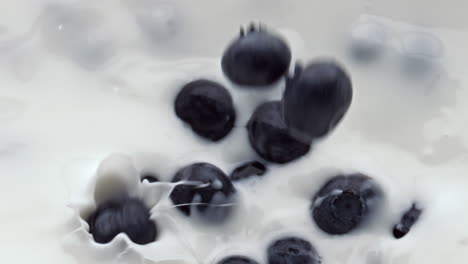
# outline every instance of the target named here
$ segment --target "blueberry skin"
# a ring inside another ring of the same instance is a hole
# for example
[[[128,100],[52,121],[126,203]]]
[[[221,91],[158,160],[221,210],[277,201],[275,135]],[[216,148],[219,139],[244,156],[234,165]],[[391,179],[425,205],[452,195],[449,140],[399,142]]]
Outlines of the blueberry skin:
[[[405,236],[409,232],[411,228],[418,220],[422,212],[422,210],[418,208],[417,208],[416,204],[413,204],[412,207],[405,212],[402,217],[400,223],[394,226],[393,232],[393,236],[397,239],[399,239]]]
[[[212,222],[221,222],[227,219],[232,212],[234,199],[236,191],[230,179],[217,167],[208,163],[194,163],[179,170],[174,177],[172,182],[177,183],[170,195],[172,201],[183,214],[189,216],[193,213],[192,209],[196,209],[203,218]],[[189,205],[194,202],[201,204],[195,205]],[[183,183],[180,181],[189,181],[192,183]],[[197,197],[202,200],[193,201]]]
[[[175,101],[175,113],[180,119],[190,125],[193,131],[200,136],[211,141],[218,141],[225,137],[233,128],[236,118],[236,114],[231,96],[227,89],[220,84],[209,80],[200,79],[191,82],[185,85],[178,94]]]
[[[294,160],[306,154],[310,149],[310,142],[304,141],[300,138],[294,136],[284,123],[281,117],[281,102],[277,101],[272,101],[261,104],[254,112],[248,122],[247,127],[250,144],[260,157],[268,161],[283,164]]]
[[[157,228],[155,223],[150,218],[150,212],[143,202],[135,198],[122,197],[110,200],[99,205],[97,209],[88,221],[90,228],[90,232],[97,243],[103,244],[108,243],[114,239],[119,233],[125,233],[134,243],[142,245],[150,243],[156,240],[157,234]]]
[[[333,61],[317,61],[308,65],[303,69],[302,65],[297,64],[293,76],[287,79],[282,101],[283,105],[283,117],[286,124],[297,133],[299,133],[310,140],[324,136],[334,129],[341,120],[351,105],[353,94],[352,86],[350,78],[343,68]]]
[[[258,262],[251,259],[247,257],[241,256],[229,256],[231,257],[227,257],[218,262],[218,264],[258,264]]]
[[[268,264],[317,264],[321,263],[320,258],[315,248],[311,244],[311,243],[301,238],[295,237],[288,237],[274,241],[268,248],[267,251]]]
[[[319,191],[314,197],[310,208],[312,217],[320,229],[329,234],[336,235],[342,235],[350,232],[362,224],[363,221],[369,218],[376,209],[382,197],[382,191],[376,184],[372,178],[362,174],[353,174],[349,175],[342,175],[336,176],[329,180]]]
[[[245,163],[234,169],[230,175],[230,179],[233,181],[237,181],[249,178],[253,176],[262,176],[266,173],[267,169],[265,165],[258,161],[251,161]]]
[[[252,24],[246,33],[241,27],[241,32],[240,37],[231,42],[224,52],[221,62],[222,69],[225,75],[234,83],[239,85],[256,86],[264,86],[272,84],[285,75],[289,68],[291,60],[291,52],[287,43],[279,36],[263,29]]]

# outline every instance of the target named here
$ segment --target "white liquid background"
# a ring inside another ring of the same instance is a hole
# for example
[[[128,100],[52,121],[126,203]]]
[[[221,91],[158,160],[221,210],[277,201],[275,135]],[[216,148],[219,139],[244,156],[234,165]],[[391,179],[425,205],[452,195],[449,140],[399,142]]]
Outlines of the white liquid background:
[[[465,263],[468,258],[468,152],[468,51],[468,3],[464,1],[303,1],[187,1],[53,1],[62,4],[73,4],[72,10],[82,10],[74,21],[61,23],[60,13],[71,19],[78,12],[55,8],[43,9],[48,1],[17,0],[0,2],[0,263],[103,263],[119,253],[123,246],[107,249],[92,245],[93,251],[66,252],[63,245],[77,219],[66,205],[89,202],[83,190],[92,180],[101,161],[112,153],[124,153],[130,156],[136,169],[154,171],[168,181],[176,169],[193,161],[211,162],[229,173],[237,163],[254,158],[243,126],[258,103],[280,97],[283,83],[262,92],[240,89],[230,84],[221,73],[218,59],[226,45],[238,33],[239,26],[255,20],[279,30],[291,45],[294,57],[306,62],[316,57],[333,56],[345,65],[353,80],[355,95],[351,108],[344,120],[332,134],[314,147],[308,155],[296,162],[283,166],[271,166],[268,174],[258,181],[237,186],[241,195],[240,207],[232,223],[222,228],[199,227],[170,209],[160,223],[160,241],[147,246],[134,246],[120,257],[121,263],[210,263],[228,254],[245,253],[263,261],[266,246],[274,237],[292,233],[308,238],[318,250],[325,263],[408,264]],[[311,198],[328,176],[340,172],[358,171],[374,176],[386,192],[386,210],[370,227],[347,236],[331,237],[324,234],[311,221],[308,209]],[[199,77],[211,78],[226,85],[231,91],[238,113],[236,127],[226,139],[217,144],[207,144],[193,135],[173,114],[172,103],[178,88],[186,82]],[[428,32],[441,41],[445,53],[435,62],[442,70],[414,78],[404,75],[400,50],[402,37],[413,32]],[[360,64],[349,58],[347,51],[347,36],[357,22],[363,19],[384,24],[388,38],[383,48],[383,57],[371,64]],[[394,241],[389,230],[414,199],[420,202],[425,209],[420,220],[407,237]],[[163,7],[152,20],[147,11]],[[142,31],[139,22],[150,28]],[[174,235],[185,238],[182,244]],[[364,12],[378,16],[363,17]],[[82,244],[91,242],[85,237]]]

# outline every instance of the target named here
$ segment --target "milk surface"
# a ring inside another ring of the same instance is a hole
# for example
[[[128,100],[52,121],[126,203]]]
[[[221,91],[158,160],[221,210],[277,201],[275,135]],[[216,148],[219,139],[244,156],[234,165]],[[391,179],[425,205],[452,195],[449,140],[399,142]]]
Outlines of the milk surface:
[[[408,264],[464,263],[468,258],[468,132],[468,105],[464,102],[468,96],[468,21],[463,10],[468,10],[465,1],[448,1],[442,5],[437,1],[394,1],[390,4],[356,0],[323,2],[265,0],[243,1],[38,1],[19,0],[0,3],[0,147],[1,197],[0,258],[1,263],[149,263],[172,264],[212,263],[230,254],[244,254],[263,262],[268,244],[275,238],[291,234],[307,238],[319,252],[323,263]],[[307,156],[286,165],[268,165],[269,171],[264,177],[235,184],[239,194],[233,218],[224,226],[211,226],[182,216],[167,198],[173,185],[166,183],[137,183],[136,178],[143,172],[152,172],[168,183],[178,169],[193,162],[211,162],[229,174],[239,163],[257,158],[248,141],[245,125],[255,107],[263,101],[280,99],[284,86],[282,81],[265,90],[244,89],[229,82],[220,71],[220,57],[224,48],[238,34],[239,26],[258,20],[286,38],[293,53],[293,61],[307,62],[320,57],[334,57],[344,65],[352,78],[355,96],[350,110],[335,131],[315,145]],[[330,236],[320,231],[310,217],[309,209],[312,197],[327,179],[336,174],[360,172],[373,177],[385,191],[384,211],[363,228],[345,236]],[[95,202],[110,194],[100,189],[109,180],[106,176],[119,177],[114,183],[117,189],[123,188],[149,205],[160,232],[157,242],[142,246],[135,245],[124,235],[119,235],[111,244],[100,245],[93,242],[84,219],[95,209]],[[184,84],[196,78],[208,78],[224,84],[231,92],[238,116],[235,127],[220,143],[208,143],[198,137],[175,116],[173,106],[175,95]],[[392,238],[391,229],[414,201],[425,210],[407,236],[399,240]],[[378,56],[367,61],[353,55],[355,46],[376,49]]]

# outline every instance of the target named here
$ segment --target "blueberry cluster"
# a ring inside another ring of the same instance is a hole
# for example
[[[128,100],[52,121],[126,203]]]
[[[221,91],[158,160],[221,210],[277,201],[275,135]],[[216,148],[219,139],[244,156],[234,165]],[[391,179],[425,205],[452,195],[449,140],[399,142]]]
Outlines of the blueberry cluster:
[[[266,101],[257,106],[246,125],[247,135],[252,148],[263,161],[282,164],[295,160],[309,152],[314,141],[329,134],[343,118],[350,106],[353,95],[351,79],[341,65],[331,60],[314,61],[305,66],[297,63],[293,74],[287,73],[291,63],[291,52],[287,43],[279,36],[259,26],[252,25],[247,30],[241,29],[240,36],[230,43],[222,56],[221,65],[224,73],[233,83],[253,89],[264,88],[284,78],[286,83],[282,98],[274,101]],[[177,210],[186,217],[200,217],[208,224],[218,224],[227,221],[234,212],[237,192],[234,183],[253,176],[263,176],[268,168],[260,161],[251,161],[240,165],[228,175],[215,165],[203,162],[187,165],[176,172],[172,179],[174,187],[169,197]],[[383,193],[376,181],[365,174],[344,174],[331,177],[311,199],[310,212],[312,221],[324,232],[331,235],[344,235],[363,225],[372,218],[384,198]],[[215,143],[227,136],[233,128],[236,121],[236,112],[233,100],[228,90],[223,85],[211,80],[199,79],[190,82],[181,88],[175,99],[174,108],[176,116],[191,127],[195,134]],[[139,200],[127,198],[112,200],[101,204],[89,220],[90,231],[97,243],[108,243],[119,233],[126,233],[134,243],[144,244],[155,241],[157,234],[156,223],[150,219],[149,209]],[[310,242],[298,237],[287,237],[275,241],[268,246],[267,253],[268,264],[302,263],[307,264],[321,263],[319,255]],[[414,207],[407,211],[393,230],[394,236],[399,238],[406,234],[422,212]],[[218,264],[254,264],[258,262],[247,257],[235,255],[222,259]],[[154,174],[141,176],[141,181],[155,182],[160,181]]]
[[[267,101],[257,106],[246,126],[250,143],[255,152],[263,159],[270,162],[283,164],[295,160],[308,153],[314,140],[324,136],[333,130],[346,113],[351,103],[352,97],[352,87],[350,78],[344,69],[338,64],[331,60],[314,61],[305,67],[297,63],[293,76],[288,73],[291,62],[291,51],[287,43],[278,35],[266,30],[262,27],[253,24],[246,30],[242,29],[239,37],[232,41],[224,52],[221,62],[222,69],[226,77],[235,84],[253,89],[265,88],[282,79],[286,78],[286,85],[283,97],[275,101]],[[198,79],[185,85],[178,94],[175,101],[175,113],[183,122],[187,123],[198,136],[213,141],[218,141],[224,138],[233,128],[237,116],[232,98],[227,89],[220,84],[210,80]]]

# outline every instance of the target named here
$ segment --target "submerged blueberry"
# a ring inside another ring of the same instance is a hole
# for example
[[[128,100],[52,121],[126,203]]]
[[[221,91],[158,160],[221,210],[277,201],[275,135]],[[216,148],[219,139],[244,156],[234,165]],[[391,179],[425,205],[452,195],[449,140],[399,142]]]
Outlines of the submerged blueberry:
[[[226,76],[233,82],[240,85],[257,86],[264,86],[269,85],[277,81],[288,71],[291,60],[291,52],[287,43],[280,37],[259,27],[257,28],[252,24],[247,32],[241,29],[240,37],[231,43],[224,52],[221,63],[222,69]]]
[[[348,75],[341,66],[332,61],[318,61],[310,64],[303,69],[301,65],[297,65],[293,77],[288,78],[285,91],[283,95],[283,117],[287,126],[311,140],[325,135],[335,128],[347,111],[350,106],[353,94],[351,81]]]
[[[357,62],[364,63],[368,63],[376,61],[380,57],[382,56],[385,50],[385,44],[387,40],[387,31],[386,27],[382,24],[373,22],[366,22],[368,21],[359,23],[352,31],[350,37],[350,54]]]
[[[251,161],[246,163],[245,163],[238,167],[234,169],[235,170],[231,173],[230,177],[232,181],[236,181],[246,179],[251,177],[252,176],[263,176],[265,173],[267,169],[264,164],[258,161]]]
[[[413,204],[412,207],[405,212],[402,217],[400,223],[394,226],[393,232],[393,236],[398,239],[403,237],[404,236],[409,232],[411,228],[418,220],[422,212],[422,210],[418,208],[417,208],[416,204]]]
[[[311,211],[312,217],[320,229],[329,234],[345,234],[355,229],[374,212],[382,195],[380,189],[371,178],[362,174],[352,174],[350,175],[342,175],[334,177],[325,184],[314,197],[311,207]]]
[[[97,209],[88,221],[90,228],[90,232],[97,243],[108,243],[114,239],[119,233],[125,233],[134,243],[141,244],[147,244],[155,241],[157,234],[157,229],[155,223],[150,218],[150,214],[149,209],[145,206],[143,202],[137,199],[125,197],[125,198],[112,199],[99,205]]]
[[[220,222],[226,219],[232,211],[235,198],[235,188],[230,180],[220,169],[213,165],[208,163],[196,163],[185,167],[178,171],[171,182],[177,183],[170,195],[173,202],[181,212],[188,216],[193,214],[195,210],[204,218],[213,222]]]
[[[233,128],[236,116],[232,98],[227,89],[220,84],[209,80],[200,79],[200,80],[193,81],[184,86],[177,96],[175,102],[175,113],[180,119],[189,124],[195,133],[202,137],[213,141],[217,141],[225,137]]]
[[[278,101],[272,101],[261,104],[253,113],[247,125],[248,134],[250,143],[259,156],[268,161],[279,163],[286,163],[296,159],[306,154],[310,148],[310,142],[301,140],[300,138],[294,136],[284,123],[281,117],[281,103]]]
[[[218,262],[218,264],[257,264],[259,263],[247,257],[241,256],[235,255],[237,256],[233,256],[227,257]]]
[[[145,173],[141,175],[141,182],[148,181],[150,183],[159,182],[159,180],[157,176],[151,173]]]
[[[288,237],[274,241],[268,248],[267,251],[268,264],[320,264],[320,258],[315,248],[311,244],[311,243],[301,238],[295,237]]]

